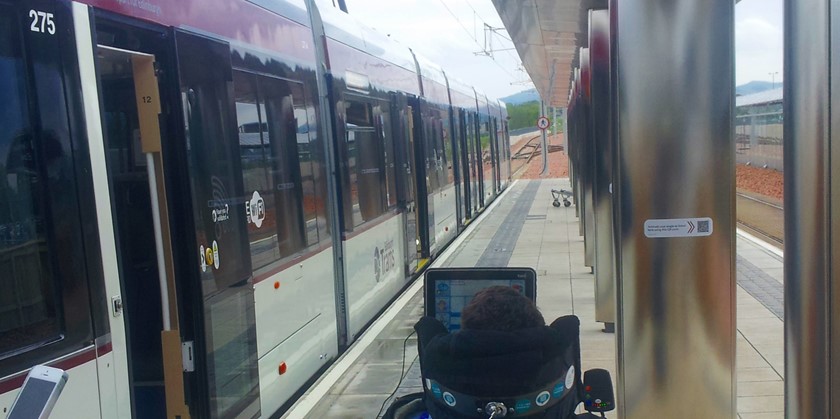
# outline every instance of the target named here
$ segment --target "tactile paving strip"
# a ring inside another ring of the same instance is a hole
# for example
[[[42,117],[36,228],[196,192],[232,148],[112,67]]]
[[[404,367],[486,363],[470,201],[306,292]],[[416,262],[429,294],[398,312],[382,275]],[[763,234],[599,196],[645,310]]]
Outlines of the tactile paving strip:
[[[494,235],[490,243],[481,256],[475,266],[478,267],[506,267],[511,258],[518,239],[531,207],[538,191],[540,182],[536,182],[532,181],[527,185]]]
[[[741,256],[736,256],[736,263],[737,281],[740,286],[780,319],[784,321],[784,289],[783,285],[758,267]]]

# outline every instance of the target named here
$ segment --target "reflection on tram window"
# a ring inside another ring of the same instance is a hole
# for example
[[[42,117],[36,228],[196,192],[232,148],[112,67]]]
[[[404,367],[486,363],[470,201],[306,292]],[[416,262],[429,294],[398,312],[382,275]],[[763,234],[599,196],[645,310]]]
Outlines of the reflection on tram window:
[[[62,320],[59,313],[54,274],[50,263],[46,197],[46,176],[55,176],[62,152],[61,145],[55,135],[47,133],[37,139],[31,129],[27,106],[23,55],[21,50],[17,24],[13,18],[13,14],[0,7],[0,88],[4,103],[0,110],[0,202],[0,300],[0,360],[12,352],[59,337]]]
[[[372,106],[363,102],[348,100],[345,104],[346,126],[345,130],[346,164],[348,170],[349,184],[349,193],[352,215],[352,224],[347,226],[357,227],[366,222],[374,219],[383,214],[386,208],[385,191],[384,147],[375,127]]]
[[[320,241],[317,192],[314,179],[317,168],[310,145],[309,119],[314,110],[306,107],[302,85],[291,81],[271,78],[237,71],[233,74],[240,152],[246,196],[246,210],[253,268],[256,271],[284,258],[295,254]]]
[[[377,119],[377,128],[383,140],[384,161],[385,169],[386,197],[387,207],[394,207],[397,203],[396,180],[396,157],[394,141],[394,137],[391,125],[391,116],[388,111],[388,106],[377,105],[374,109],[374,113]]]

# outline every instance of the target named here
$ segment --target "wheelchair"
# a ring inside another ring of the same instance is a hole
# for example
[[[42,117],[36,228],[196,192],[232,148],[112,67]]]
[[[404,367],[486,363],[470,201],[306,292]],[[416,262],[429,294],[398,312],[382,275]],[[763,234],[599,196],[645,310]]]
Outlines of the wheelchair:
[[[589,370],[581,377],[580,345],[579,336],[580,322],[576,316],[564,316],[545,326],[508,332],[484,330],[462,330],[450,334],[443,324],[431,317],[422,317],[416,325],[423,391],[396,399],[382,418],[409,419],[495,419],[499,418],[562,419],[604,417],[604,412],[613,410],[615,404],[611,380],[608,371],[600,369]],[[582,402],[587,413],[575,414],[576,409]]]

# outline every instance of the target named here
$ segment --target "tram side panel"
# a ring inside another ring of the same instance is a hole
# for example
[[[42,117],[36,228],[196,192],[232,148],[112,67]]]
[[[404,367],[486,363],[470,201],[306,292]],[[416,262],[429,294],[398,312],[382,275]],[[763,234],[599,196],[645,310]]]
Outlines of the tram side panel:
[[[330,39],[327,44],[331,60],[336,131],[335,144],[338,150],[340,183],[342,191],[344,265],[345,273],[348,334],[348,343],[366,326],[405,285],[408,279],[400,265],[406,258],[406,236],[413,227],[407,226],[395,193],[397,184],[394,140],[395,136],[392,121],[391,91],[416,90],[416,74],[338,41]],[[389,87],[387,80],[399,80]]]
[[[400,178],[419,192],[421,170],[408,171],[412,157],[424,162],[429,155],[444,156],[436,176],[438,185],[454,185],[455,147],[446,147],[448,108],[439,106],[424,122],[420,107],[389,100],[396,91],[418,96],[416,74],[350,48],[343,53],[348,64],[337,74],[334,95],[338,135],[327,144],[319,137],[314,61],[305,43],[312,38],[309,28],[244,2],[233,21],[283,26],[283,39],[252,36],[230,25],[214,28],[207,11],[185,17],[173,10],[149,17],[162,27],[123,16],[115,19],[119,24],[159,31],[159,37],[137,43],[117,32],[103,31],[93,38],[117,50],[117,56],[150,55],[163,64],[158,86],[164,107],[160,122],[166,191],[163,197],[170,219],[174,271],[173,314],[182,339],[194,342],[196,370],[183,375],[185,388],[165,389],[184,392],[192,416],[270,415],[277,411],[300,387],[338,352],[330,235],[343,234],[348,291],[350,341],[392,299],[419,267],[416,256],[430,253],[429,246],[417,249],[418,229],[406,212],[454,212],[433,205],[417,209],[418,198],[406,192],[403,206],[399,201]],[[2,69],[18,92],[21,132],[27,126],[53,127],[62,146],[42,151],[51,142],[42,140],[34,147],[15,131],[3,171],[24,179],[36,172],[52,174],[51,167],[35,170],[25,165],[63,161],[63,169],[74,168],[78,185],[57,190],[79,192],[80,196],[42,195],[39,202],[49,202],[54,213],[36,213],[35,218],[56,217],[55,208],[85,208],[95,201],[99,220],[88,220],[93,213],[62,212],[60,227],[29,256],[50,270],[62,304],[47,299],[37,304],[93,308],[63,315],[65,339],[2,359],[0,368],[0,404],[9,405],[27,367],[51,360],[73,372],[63,400],[101,400],[57,409],[69,417],[126,416],[129,396],[135,405],[143,403],[134,391],[143,385],[129,367],[112,362],[114,352],[126,354],[141,368],[136,351],[111,324],[155,332],[160,326],[149,317],[111,317],[103,285],[100,263],[124,283],[116,264],[132,255],[114,243],[122,222],[110,222],[107,214],[115,214],[108,185],[116,185],[112,169],[125,152],[139,170],[144,167],[131,150],[138,139],[128,130],[120,152],[106,149],[113,138],[108,111],[89,105],[103,100],[89,82],[86,112],[94,110],[109,139],[90,137],[90,156],[101,177],[91,185],[85,156],[68,157],[72,150],[87,150],[82,134],[59,125],[78,117],[56,108],[75,99],[46,101],[57,92],[83,90],[56,86],[56,79],[19,76],[21,66]],[[339,150],[343,200],[341,206],[326,197],[324,149],[327,145]],[[0,0],[2,30],[28,24],[29,13],[8,0]],[[477,187],[480,149],[477,116],[473,110],[463,126],[471,126],[472,179]],[[343,211],[344,231],[332,232],[326,220],[330,211]],[[90,2],[116,13],[135,14],[130,7],[96,0]],[[358,88],[359,77],[348,82],[346,68],[373,81],[368,92]],[[19,46],[4,49],[20,60],[22,49],[38,43],[9,38]],[[328,41],[333,65],[341,62],[343,43]],[[124,303],[136,309],[144,301],[123,286]],[[90,222],[98,222],[100,242],[118,250],[100,252]],[[4,187],[3,193],[25,207],[28,197]],[[102,46],[90,46],[87,61],[102,60]],[[168,25],[196,27],[202,35],[172,30]],[[106,75],[105,65],[118,63],[116,59],[97,62],[99,77]],[[98,21],[116,15],[96,11],[90,15]],[[27,115],[27,102],[35,103],[40,115]],[[401,153],[395,129],[407,134]],[[0,319],[13,331],[12,318],[0,311]],[[66,20],[55,20],[60,31],[74,27]],[[363,75],[365,68],[378,68],[387,74]],[[457,229],[450,227],[442,242],[454,238]],[[33,138],[47,138],[43,129],[33,131]],[[68,237],[60,248],[51,238]],[[384,86],[383,79],[399,80],[396,85]],[[10,212],[5,223],[17,223]],[[97,301],[78,300],[91,294]],[[54,66],[39,68],[46,75]],[[127,380],[132,391],[118,384]],[[108,289],[108,298],[121,290]],[[403,260],[410,269],[398,268]],[[65,74],[65,83],[76,79]],[[34,123],[36,117],[51,119]]]
[[[429,188],[427,192],[427,201],[430,214],[434,214],[433,218],[429,217],[428,226],[430,236],[434,238],[430,245],[430,254],[435,255],[457,236],[457,197],[454,173],[454,156],[452,144],[450,140],[451,130],[448,114],[448,106],[424,102],[422,110],[423,138],[425,157],[426,175],[429,180]]]
[[[296,393],[298,385],[306,381],[325,363],[337,355],[336,325],[331,237],[328,221],[330,203],[327,196],[324,142],[319,135],[319,117],[314,69],[303,67],[277,57],[268,57],[240,47],[233,50],[233,87],[244,189],[243,204],[248,224],[249,246],[253,268],[261,409],[264,414],[271,414]]]
[[[450,87],[449,92],[455,125],[457,129],[453,131],[457,152],[459,156],[457,160],[460,168],[459,173],[460,190],[461,224],[466,226],[477,214],[475,206],[477,202],[476,175],[474,164],[473,140],[474,128],[472,123],[475,106],[475,98],[473,90],[456,79],[448,77]]]
[[[180,31],[178,41],[181,104],[190,147],[182,154],[190,164],[174,163],[188,169],[190,206],[196,227],[192,244],[188,236],[183,244],[199,253],[198,265],[190,264],[180,281],[184,289],[199,289],[199,295],[180,295],[180,304],[200,308],[193,322],[184,323],[184,337],[194,339],[197,354],[195,374],[188,374],[191,384],[190,410],[196,415],[271,414],[295,393],[301,385],[337,354],[330,233],[326,220],[330,203],[326,196],[323,142],[318,140],[313,58],[305,66],[306,51],[286,51],[291,43],[247,45],[247,38],[235,48],[205,36],[197,37]],[[289,36],[305,39],[311,35],[308,28],[275,18],[276,23],[283,23]],[[232,276],[217,271],[236,260],[246,267]],[[225,246],[224,240],[238,230],[243,238],[238,245]],[[205,278],[198,287],[190,285],[194,273]],[[184,134],[172,132],[172,139]]]
[[[0,118],[3,131],[0,135],[0,169],[4,180],[0,186],[0,236],[0,267],[3,271],[0,309],[0,408],[7,412],[31,365],[46,363],[72,372],[76,381],[68,383],[56,406],[56,417],[99,417],[105,407],[107,414],[127,413],[110,400],[99,404],[97,389],[101,386],[117,387],[110,331],[108,307],[104,302],[103,275],[96,224],[90,160],[87,154],[86,122],[82,113],[81,80],[76,53],[76,40],[70,3],[46,1],[28,3],[2,1],[0,8],[0,91],[4,91],[5,111]],[[81,399],[96,400],[85,404],[75,403]]]

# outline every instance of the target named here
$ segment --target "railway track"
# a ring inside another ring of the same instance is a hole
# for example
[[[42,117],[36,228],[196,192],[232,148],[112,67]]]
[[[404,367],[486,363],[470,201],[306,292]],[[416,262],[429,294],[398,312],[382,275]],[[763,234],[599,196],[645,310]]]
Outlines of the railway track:
[[[770,243],[782,246],[784,243],[784,210],[782,206],[751,194],[740,192],[736,192],[736,196],[737,220],[739,227],[753,234],[763,238]]]
[[[534,143],[541,135],[536,135],[524,141],[524,143],[511,157],[511,164],[514,165],[514,162],[519,162],[517,167],[512,167],[512,178],[517,178],[521,170],[527,166],[527,164],[531,159],[539,146],[539,142]],[[530,148],[530,151],[525,149]]]

